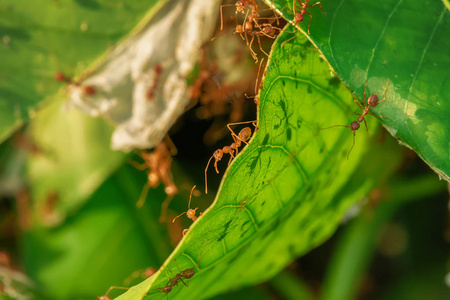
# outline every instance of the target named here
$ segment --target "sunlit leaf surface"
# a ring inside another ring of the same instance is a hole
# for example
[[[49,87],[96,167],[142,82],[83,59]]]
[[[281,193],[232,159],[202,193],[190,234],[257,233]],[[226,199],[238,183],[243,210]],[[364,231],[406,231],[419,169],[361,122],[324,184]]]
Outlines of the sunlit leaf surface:
[[[333,233],[347,208],[363,196],[379,177],[390,169],[395,159],[388,155],[390,146],[376,147],[378,155],[371,155],[371,161],[359,163],[369,145],[369,136],[364,132],[358,133],[356,144],[347,161],[347,155],[352,143],[352,133],[348,128],[318,129],[323,127],[349,123],[355,117],[350,111],[356,107],[349,92],[337,79],[330,76],[329,68],[307,40],[301,37],[291,40],[282,47],[280,45],[291,37],[291,33],[285,33],[276,41],[260,95],[259,128],[248,146],[233,162],[225,174],[221,187],[214,204],[192,227],[178,247],[157,274],[116,299],[141,299],[143,293],[150,289],[149,299],[163,299],[167,297],[161,290],[176,273],[199,265],[193,278],[183,280],[190,285],[186,288],[180,280],[170,293],[170,299],[197,299],[209,297],[232,288],[261,282],[273,276],[295,258],[305,253],[322,242]],[[372,132],[376,132],[375,119],[370,119],[369,125]]]

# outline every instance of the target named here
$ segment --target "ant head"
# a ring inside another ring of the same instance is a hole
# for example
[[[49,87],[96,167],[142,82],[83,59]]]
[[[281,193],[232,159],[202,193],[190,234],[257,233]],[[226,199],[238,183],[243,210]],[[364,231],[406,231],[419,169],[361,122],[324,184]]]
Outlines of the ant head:
[[[250,139],[251,135],[251,129],[248,127],[246,127],[242,129],[239,133],[239,138],[243,141],[248,141],[246,140]]]
[[[350,126],[351,130],[355,131],[359,129],[360,128],[360,124],[356,121],[353,121]]]
[[[373,107],[377,105],[378,103],[378,96],[374,94],[372,95],[370,95],[367,101],[369,106]]]
[[[187,279],[191,278],[195,275],[195,271],[192,269],[187,269],[181,272],[181,276],[182,276]]]
[[[162,288],[161,289],[162,292],[167,294],[171,292],[172,288],[171,286],[166,286]]]
[[[190,219],[192,219],[196,217],[195,214],[196,214],[196,210],[199,208],[194,208],[196,209],[189,209],[186,214],[188,215],[186,216]]]
[[[83,94],[86,95],[92,95],[96,94],[96,90],[93,86],[89,85],[85,85],[87,86],[83,86],[82,91]]]
[[[220,161],[222,159],[223,155],[223,151],[220,149],[216,150],[213,154],[213,156],[216,161]]]
[[[57,72],[55,76],[55,80],[59,82],[63,82],[67,81],[67,78],[64,73],[60,72]]]
[[[239,12],[243,13],[245,8],[245,0],[238,0],[235,5],[236,5],[236,11]]]
[[[236,34],[234,33],[238,33],[240,34],[245,32],[244,27],[243,25],[236,25],[235,31],[232,33]]]
[[[262,30],[263,30],[264,33],[271,36],[275,35],[275,30],[272,26],[268,25],[264,26]]]
[[[294,23],[297,24],[298,24],[303,21],[304,17],[301,13],[296,13],[294,16]]]

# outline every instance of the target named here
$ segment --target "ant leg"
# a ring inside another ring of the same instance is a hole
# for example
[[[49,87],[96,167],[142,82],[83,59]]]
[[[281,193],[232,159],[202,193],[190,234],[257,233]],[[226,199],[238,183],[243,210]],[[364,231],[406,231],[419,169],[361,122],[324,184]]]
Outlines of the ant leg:
[[[170,203],[173,198],[173,195],[168,195],[164,201],[161,206],[161,215],[159,221],[160,223],[164,223],[166,219],[167,215],[167,210]]]
[[[128,163],[130,164],[137,169],[137,170],[142,171],[146,169],[147,169],[147,167],[146,163],[144,163],[140,164],[135,161],[131,160],[129,160]]]
[[[367,134],[368,133],[368,129],[367,124],[365,119],[363,119],[365,126]]]
[[[242,121],[244,122],[239,122],[231,123],[227,124],[228,129],[229,129],[235,142],[237,143],[236,138],[239,140],[240,140],[239,136],[235,134],[235,133],[231,128],[230,126],[234,125],[247,124],[251,123],[257,128],[256,124],[255,126],[255,121]],[[244,143],[248,144],[247,142],[243,141]]]
[[[146,200],[147,196],[150,186],[148,182],[144,185],[144,186],[138,201],[136,204],[137,207],[142,207],[144,204]]]
[[[367,79],[366,81],[364,91],[364,103],[365,107],[368,107],[368,105],[366,97],[367,82]]]
[[[310,36],[310,26],[312,19],[312,15],[310,13],[306,12],[304,12],[310,16],[310,20],[308,24],[308,33]]]
[[[365,108],[363,107],[362,106],[354,97],[353,100],[364,112]]]
[[[214,156],[213,154],[209,160],[205,169],[205,193],[206,195],[208,190],[207,187],[207,170],[211,161]]]
[[[368,114],[382,119],[389,119],[387,120],[392,121],[392,119],[378,115],[374,114],[370,112],[368,112]]]
[[[312,5],[307,7],[308,8],[315,7],[313,6],[319,5],[320,7],[320,9],[322,14],[327,14],[323,12],[321,2],[316,2],[316,3]]]
[[[262,48],[260,38],[258,35],[257,37],[260,49],[268,58],[269,56],[270,55],[266,53]]]
[[[282,47],[288,42],[298,37],[299,33],[299,32],[298,28],[297,31],[296,35],[290,38],[282,43],[281,46]]]
[[[388,89],[388,85],[390,80],[389,78],[386,85],[385,94],[385,95],[383,99],[377,103],[377,105],[384,101],[386,98]]]
[[[355,132],[357,131],[353,131],[353,142],[352,146],[347,155],[347,161],[349,159],[349,155],[353,148],[355,144]]]
[[[226,5],[221,5],[220,9],[221,25],[221,30],[223,30],[223,7],[235,6],[237,6],[233,4],[230,4]],[[236,21],[237,19],[237,11],[236,13]]]
[[[230,151],[230,158],[228,164],[229,166],[231,162],[234,157],[234,156]]]
[[[255,61],[256,64],[258,62],[258,58],[255,52],[252,48],[252,44],[254,40],[255,36],[253,34],[252,36],[252,40],[251,38],[250,44],[247,44],[250,51],[251,55]]]
[[[349,128],[352,126],[346,125],[336,125],[332,126],[323,128],[318,128],[319,130],[323,130],[335,127],[345,127]]]

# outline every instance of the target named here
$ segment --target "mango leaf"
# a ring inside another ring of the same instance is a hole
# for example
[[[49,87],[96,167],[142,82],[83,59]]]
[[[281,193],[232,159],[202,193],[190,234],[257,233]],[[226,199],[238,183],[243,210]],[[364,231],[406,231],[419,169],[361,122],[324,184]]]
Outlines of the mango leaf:
[[[369,136],[363,132],[357,136],[357,143],[350,155],[350,160],[345,159],[353,141],[352,132],[346,128],[318,130],[322,127],[349,123],[354,117],[351,112],[355,105],[349,92],[337,79],[330,76],[328,65],[322,60],[304,37],[291,38],[292,34],[286,32],[279,37],[273,47],[262,89],[259,94],[258,130],[247,147],[234,160],[225,173],[219,192],[214,203],[193,225],[178,247],[155,275],[115,299],[132,300],[141,299],[150,290],[150,299],[166,299],[161,288],[170,284],[176,273],[190,269],[197,273],[191,279],[181,278],[190,286],[186,288],[179,279],[170,292],[170,299],[196,299],[207,298],[229,289],[261,282],[273,276],[295,258],[321,243],[334,232],[346,210],[366,193],[380,177],[391,171],[398,157],[392,150],[392,144],[377,146],[369,142]],[[371,131],[376,131],[375,119],[369,119]],[[292,26],[285,31],[294,31]],[[282,47],[283,41],[289,41]]]
[[[140,1],[129,2],[91,1],[80,0],[62,1],[54,1],[38,0],[30,2],[25,0],[5,0],[0,3],[0,76],[0,143],[24,122],[35,115],[40,103],[50,95],[54,94],[61,85],[54,80],[57,71],[63,71],[70,75],[78,74],[88,66],[113,43],[117,41],[131,30],[150,8],[163,1],[139,2]]]
[[[395,90],[395,94],[388,94],[387,101],[372,111],[385,117],[382,121],[385,127],[404,144],[412,149],[436,172],[443,178],[450,182],[450,161],[449,156],[450,142],[450,61],[448,53],[450,46],[450,15],[448,1],[432,1],[424,7],[424,3],[418,0],[361,2],[356,0],[340,1],[329,1],[325,0],[321,2],[323,10],[322,14],[319,5],[306,9],[311,16],[306,16],[298,28],[303,34],[307,33],[309,21],[311,22],[309,39],[322,54],[335,74],[363,101],[363,91],[367,82],[367,95],[378,92],[390,78],[389,90]],[[293,24],[293,0],[270,0],[265,3],[274,6],[285,19]],[[313,0],[308,5],[314,5]]]

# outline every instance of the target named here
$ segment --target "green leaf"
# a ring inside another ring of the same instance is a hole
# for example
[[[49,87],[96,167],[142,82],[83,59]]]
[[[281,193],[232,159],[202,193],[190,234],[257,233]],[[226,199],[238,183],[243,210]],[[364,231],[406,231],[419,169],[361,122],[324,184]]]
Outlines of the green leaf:
[[[150,290],[150,299],[162,299],[166,297],[160,289],[168,284],[168,277],[173,278],[175,273],[191,268],[197,272],[191,279],[184,279],[189,286],[185,288],[180,280],[170,293],[170,299],[207,298],[227,290],[264,281],[273,276],[295,258],[321,243],[334,232],[347,209],[358,200],[382,177],[390,172],[398,159],[396,152],[392,152],[392,144],[376,145],[365,132],[358,133],[356,144],[348,161],[346,158],[353,141],[352,133],[348,128],[318,129],[322,127],[349,123],[353,117],[350,110],[356,107],[348,90],[329,74],[328,65],[320,59],[307,40],[301,37],[291,40],[281,48],[280,44],[292,37],[291,33],[284,33],[274,44],[260,96],[258,130],[249,144],[233,162],[225,173],[220,190],[213,205],[193,225],[181,243],[155,275],[117,298],[121,300],[141,299],[143,292]],[[376,130],[374,118],[368,120],[372,132]]]
[[[322,54],[332,69],[342,81],[363,102],[364,86],[368,82],[367,95],[377,93],[380,97],[388,79],[391,80],[386,101],[378,107],[372,111],[387,118],[382,120],[385,127],[405,144],[412,149],[436,172],[450,181],[450,161],[449,157],[450,139],[450,63],[448,52],[450,45],[450,12],[441,1],[431,1],[424,6],[424,2],[416,0],[363,2],[354,0],[344,1],[326,1],[321,1],[324,14],[322,14],[318,5],[306,10],[311,16],[310,39]],[[273,2],[282,16],[292,23],[292,1],[288,0],[266,1],[269,5]],[[300,27],[302,33],[306,34],[310,17],[306,16]]]
[[[151,1],[113,2],[104,0],[94,1],[77,0],[65,1],[56,1],[36,0],[31,2],[24,0],[4,0],[0,4],[0,79],[0,143],[6,138],[27,119],[34,116],[40,103],[50,95],[54,94],[61,85],[54,80],[55,72],[62,71],[72,75],[82,72],[100,55],[131,30],[150,8],[163,1]]]
[[[55,101],[43,110],[39,114],[33,121],[30,128],[30,133],[42,153],[30,156],[27,170],[31,188],[35,211],[40,211],[51,194],[55,195],[59,200],[55,208],[55,218],[51,225],[56,225],[62,222],[67,215],[81,207],[111,173],[123,163],[125,156],[122,152],[112,151],[109,147],[113,127],[101,119],[90,117],[77,110],[61,111],[61,101]]]
[[[1,72],[8,72],[9,80],[0,82],[0,91],[4,84],[9,92],[18,91],[28,91],[28,95],[19,102],[15,102],[10,98],[3,99],[0,92],[0,104],[17,106],[20,102],[20,111],[33,111],[30,129],[30,135],[42,152],[31,157],[28,166],[28,174],[32,187],[32,195],[37,211],[44,205],[50,195],[56,195],[59,199],[56,209],[56,213],[50,225],[61,224],[67,215],[80,208],[105,179],[124,161],[124,154],[110,150],[110,140],[114,126],[101,119],[94,119],[78,111],[64,109],[63,100],[67,97],[66,90],[51,97],[61,85],[54,80],[55,73],[62,70],[66,73],[81,73],[110,46],[132,30],[137,21],[146,13],[152,17],[165,1],[149,3],[140,3],[111,3],[107,1],[90,2],[82,1],[72,1],[61,3],[45,1],[36,1],[31,5],[21,0],[4,6],[4,11],[9,13],[0,22],[7,22],[9,27],[20,28],[27,33],[28,38],[22,44],[14,35],[10,36],[11,40],[9,48],[0,49],[8,60],[0,62]],[[35,4],[49,13],[49,18],[38,18],[32,8]],[[45,107],[36,112],[35,107],[40,104]],[[41,101],[48,96],[52,101]],[[22,22],[22,17],[26,15],[26,23]],[[12,51],[14,47],[22,51]]]
[[[121,168],[99,188],[89,201],[76,215],[70,216],[61,227],[49,229],[36,226],[26,233],[23,238],[24,260],[27,273],[38,283],[37,287],[46,295],[47,299],[90,299],[104,294],[111,285],[124,286],[124,279],[138,269],[149,267],[157,268],[169,253],[171,249],[164,224],[158,222],[161,202],[156,200],[166,197],[162,190],[150,190],[149,194],[153,199],[138,210],[135,204],[146,178],[143,174],[127,164]]]
[[[445,183],[436,180],[435,176],[425,175],[415,178],[389,180],[388,197],[379,204],[374,211],[367,213],[362,213],[345,228],[338,243],[330,262],[323,289],[322,300],[354,299],[357,292],[361,278],[363,278],[368,266],[371,262],[375,252],[377,244],[377,238],[395,213],[409,203],[417,200],[429,198],[434,195],[445,190]]]

